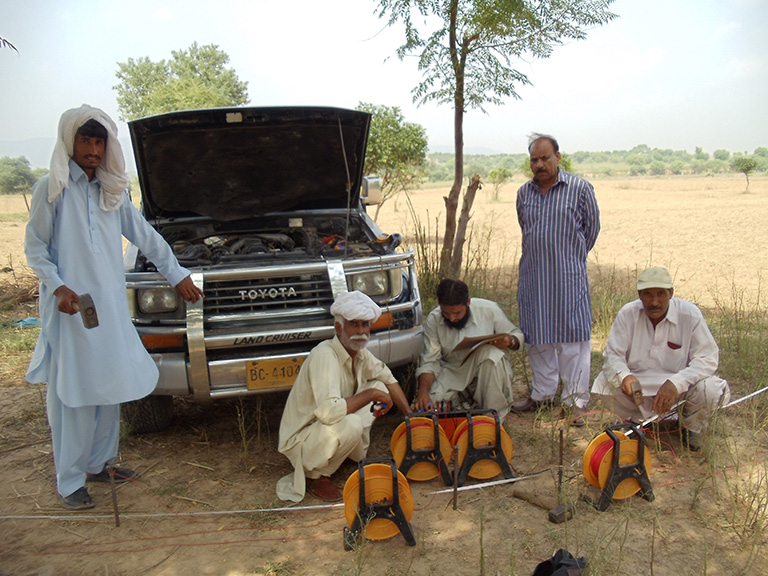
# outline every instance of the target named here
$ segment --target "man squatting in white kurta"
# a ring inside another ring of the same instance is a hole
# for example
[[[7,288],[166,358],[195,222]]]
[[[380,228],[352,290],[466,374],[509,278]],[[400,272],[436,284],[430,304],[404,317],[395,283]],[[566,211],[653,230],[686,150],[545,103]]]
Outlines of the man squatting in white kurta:
[[[307,490],[318,498],[329,501],[341,501],[342,493],[329,478],[348,457],[356,462],[366,457],[370,439],[370,431],[375,417],[371,410],[372,402],[382,406],[382,415],[396,405],[404,415],[410,411],[404,393],[388,367],[365,348],[370,334],[370,325],[380,317],[382,311],[368,296],[359,291],[341,293],[331,307],[336,336],[317,345],[303,363],[299,375],[288,396],[279,431],[279,451],[290,460],[295,471],[279,479],[276,490],[279,498],[296,502],[303,500]]]
[[[506,415],[513,400],[512,383],[513,374],[506,350],[518,350],[523,342],[523,333],[508,318],[495,302],[478,298],[470,299],[468,286],[460,280],[444,279],[437,287],[436,294],[439,305],[428,316],[425,323],[424,348],[416,374],[418,379],[418,391],[413,406],[415,410],[435,409],[434,402],[449,400],[456,405],[463,402],[484,409],[495,409],[501,417]],[[482,336],[491,334],[503,335],[491,344],[480,345],[462,364],[468,350],[453,350],[464,338]]]
[[[187,301],[196,301],[203,293],[193,284],[186,269],[180,267],[168,244],[146,221],[129,201],[124,161],[114,122],[101,110],[86,105],[66,111],[61,117],[50,172],[35,184],[25,239],[26,260],[39,279],[39,310],[42,327],[26,377],[28,383],[48,383],[47,410],[51,431],[60,505],[70,509],[90,508],[94,505],[85,487],[85,479],[103,481],[117,456],[119,437],[119,404],[144,397],[154,389],[158,376],[157,368],[143,346],[131,322],[124,283],[122,236],[140,248]],[[99,320],[99,326],[87,330],[77,314],[80,293],[92,296]],[[121,469],[121,478],[134,475],[132,471]]]
[[[612,325],[604,354],[604,366],[594,382],[592,392],[601,396],[605,405],[621,418],[639,423],[653,413],[663,417],[677,400],[685,400],[681,413],[680,423],[686,430],[687,443],[691,450],[700,450],[700,436],[708,427],[710,418],[717,408],[730,400],[730,390],[727,382],[715,375],[719,360],[718,347],[699,308],[690,302],[674,297],[672,277],[666,268],[652,267],[643,271],[638,278],[637,287],[639,298],[623,306]],[[632,388],[633,382],[639,382],[642,392],[642,407],[635,404]]]

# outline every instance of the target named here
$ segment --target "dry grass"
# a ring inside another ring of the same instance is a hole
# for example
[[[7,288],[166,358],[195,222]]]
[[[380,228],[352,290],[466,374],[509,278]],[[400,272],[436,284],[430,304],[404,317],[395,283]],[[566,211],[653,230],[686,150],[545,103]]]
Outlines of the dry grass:
[[[633,498],[613,503],[607,512],[596,512],[578,499],[582,493],[598,496],[581,474],[582,456],[591,438],[607,424],[605,413],[591,414],[586,428],[565,427],[563,494],[578,507],[576,518],[560,526],[548,524],[544,511],[510,497],[508,486],[462,494],[458,511],[451,508],[449,498],[432,496],[432,484],[414,483],[416,547],[407,548],[400,537],[367,545],[356,552],[342,552],[342,512],[330,509],[316,514],[270,513],[269,522],[245,532],[239,518],[218,517],[197,541],[200,524],[184,517],[128,523],[117,534],[108,521],[67,520],[70,529],[51,522],[16,522],[10,527],[7,545],[0,545],[0,562],[15,574],[38,568],[55,573],[99,573],[108,564],[110,574],[207,572],[239,575],[258,573],[427,576],[448,570],[455,574],[530,574],[536,564],[561,547],[589,559],[591,576],[642,574],[673,576],[758,573],[768,560],[768,475],[766,465],[768,394],[763,398],[721,412],[706,439],[704,452],[697,455],[682,449],[677,436],[660,436],[652,448],[655,503]],[[766,313],[757,280],[768,266],[764,249],[768,243],[768,179],[757,179],[748,195],[737,177],[596,181],[604,228],[589,264],[596,315],[596,334],[605,334],[617,306],[631,297],[635,270],[649,262],[674,269],[680,295],[712,306],[706,313],[722,351],[721,373],[730,380],[736,398],[765,384]],[[289,468],[275,448],[282,398],[264,398],[265,434],[261,438],[261,407],[249,401],[222,400],[207,406],[177,401],[178,416],[171,431],[160,435],[124,438],[120,446],[124,462],[143,471],[138,486],[126,486],[120,503],[129,511],[197,511],[196,502],[209,502],[219,510],[276,507],[274,484]],[[20,387],[37,330],[14,329],[10,322],[34,314],[34,281],[1,273],[0,295],[10,300],[0,342],[0,448],[6,449],[1,479],[18,497],[5,500],[7,513],[24,514],[45,507],[57,512],[53,495],[53,467],[45,445],[28,445],[47,435],[41,391]],[[514,183],[502,189],[499,203],[486,203],[478,195],[468,269],[486,296],[496,298],[515,317],[514,290],[519,228],[514,215]],[[522,487],[554,491],[558,458],[557,412],[543,410],[535,415],[508,417],[504,424],[514,442],[513,468],[520,475],[549,468],[550,472]],[[414,193],[413,213],[400,201],[400,211],[382,210],[380,224],[386,232],[401,231],[414,244],[412,217],[415,213],[427,239],[440,227],[441,190]],[[21,262],[21,222],[0,220],[0,254],[13,254],[15,263]],[[388,455],[391,434],[399,421],[395,416],[383,418],[373,429],[370,455]],[[530,382],[524,354],[513,355],[517,396],[527,393]],[[108,491],[96,491],[99,512],[108,512]],[[602,343],[598,335],[594,343],[593,369],[599,369]],[[355,468],[348,464],[340,470],[339,480]],[[202,463],[205,468],[178,465],[182,461]]]
[[[0,312],[19,307],[36,302],[38,287],[38,282],[36,277],[26,269],[19,274],[14,269],[8,269],[8,271],[0,277]]]

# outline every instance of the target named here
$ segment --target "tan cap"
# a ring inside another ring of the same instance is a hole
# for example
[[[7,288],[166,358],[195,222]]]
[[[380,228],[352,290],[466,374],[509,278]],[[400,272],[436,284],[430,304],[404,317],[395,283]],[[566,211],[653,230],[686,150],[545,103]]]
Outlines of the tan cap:
[[[639,275],[637,283],[637,290],[639,291],[651,288],[656,288],[669,289],[673,287],[672,277],[667,269],[663,267],[649,267]]]

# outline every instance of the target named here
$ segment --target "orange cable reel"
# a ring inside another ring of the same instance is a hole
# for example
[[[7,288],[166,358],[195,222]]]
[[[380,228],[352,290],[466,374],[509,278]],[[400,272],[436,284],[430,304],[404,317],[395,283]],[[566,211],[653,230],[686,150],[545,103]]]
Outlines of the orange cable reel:
[[[393,488],[392,468],[389,464],[373,463],[364,466],[365,488],[365,498],[367,504],[382,504],[391,503],[394,497]],[[343,492],[344,513],[347,524],[351,529],[359,512],[360,480],[359,470],[355,470],[346,481]],[[398,526],[391,520],[379,517],[368,521],[365,536],[368,540],[381,540],[388,539],[400,533]],[[414,503],[408,481],[402,473],[397,470],[397,480],[399,503],[406,521],[410,521],[414,511]]]
[[[613,463],[614,442],[607,433],[603,432],[592,440],[585,451],[583,458],[583,472],[586,480],[592,485],[603,489],[609,479]],[[619,466],[625,466],[630,465],[636,461],[638,456],[639,439],[629,438],[621,432],[614,431],[619,441]],[[626,478],[618,484],[613,493],[613,499],[627,499],[641,490],[641,483],[635,478]],[[647,474],[650,475],[652,467],[651,455],[647,446],[643,445],[644,455],[644,462]]]
[[[493,445],[496,441],[496,418],[481,415],[472,417],[473,429],[473,442],[475,449]],[[496,461],[489,459],[485,459],[475,462],[469,471],[468,476],[476,479],[485,480],[490,479],[500,474],[502,470]],[[456,428],[450,445],[459,446],[458,457],[458,467],[462,466],[468,452],[469,428],[468,420],[463,420]],[[503,426],[499,426],[502,452],[507,462],[511,461],[513,453],[513,446],[512,441]]]
[[[430,450],[434,448],[434,419],[423,417],[410,418],[412,447],[413,450]],[[402,422],[392,434],[390,446],[393,458],[398,469],[400,468],[407,451],[407,422]],[[438,467],[432,462],[423,461],[413,464],[406,474],[408,480],[421,481],[427,481],[436,478],[439,473]],[[438,425],[439,441],[439,451],[446,463],[450,461],[452,455],[450,442],[442,426]]]

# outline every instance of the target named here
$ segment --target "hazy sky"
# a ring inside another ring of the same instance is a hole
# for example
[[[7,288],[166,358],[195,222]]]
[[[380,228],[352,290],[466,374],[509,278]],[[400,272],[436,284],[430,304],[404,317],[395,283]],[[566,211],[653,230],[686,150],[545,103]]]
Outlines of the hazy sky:
[[[453,112],[449,106],[413,105],[411,91],[419,79],[415,58],[398,61],[394,51],[403,41],[402,29],[385,28],[374,12],[374,0],[144,0],[87,2],[83,0],[0,0],[0,34],[20,50],[0,49],[0,141],[54,137],[59,116],[64,110],[87,102],[118,118],[115,90],[117,63],[145,56],[154,61],[171,58],[171,50],[187,49],[192,43],[215,44],[230,57],[230,65],[247,84],[252,105],[322,105],[354,107],[361,101],[402,107],[406,120],[425,126],[432,150],[451,147]],[[611,8],[620,18],[589,32],[587,40],[556,48],[550,59],[519,62],[516,67],[528,74],[533,85],[519,90],[523,100],[509,100],[502,106],[468,112],[465,122],[465,143],[469,151],[524,153],[528,132],[550,132],[558,138],[564,151],[628,149],[640,143],[659,148],[746,151],[768,145],[768,0],[617,0]],[[120,136],[127,136],[127,125],[119,123]]]

